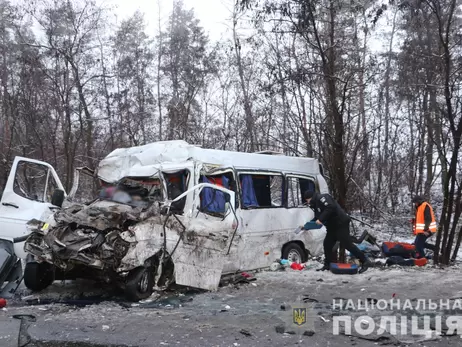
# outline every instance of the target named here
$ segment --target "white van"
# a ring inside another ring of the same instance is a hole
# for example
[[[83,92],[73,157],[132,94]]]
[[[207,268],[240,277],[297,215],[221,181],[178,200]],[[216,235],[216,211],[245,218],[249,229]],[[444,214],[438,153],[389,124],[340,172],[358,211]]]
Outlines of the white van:
[[[328,190],[317,159],[205,149],[180,141],[165,141],[132,148],[115,150],[99,163],[97,174],[104,187],[98,199],[88,204],[74,204],[55,212],[46,223],[36,224],[24,248],[35,257],[26,270],[26,285],[32,289],[41,289],[57,278],[50,275],[50,266],[54,267],[54,274],[60,271],[79,277],[97,277],[116,283],[125,289],[129,298],[139,300],[152,294],[153,287],[174,281],[178,284],[210,290],[217,290],[222,274],[266,268],[277,258],[289,258],[303,263],[309,255],[321,255],[325,228],[295,233],[296,229],[314,217],[312,210],[304,205],[302,197],[305,190],[313,190],[326,194]],[[19,199],[25,198],[13,187],[16,164],[13,168],[6,189],[9,204],[15,204],[14,210],[20,210]],[[50,194],[44,195],[41,201],[33,200],[45,210],[52,208]],[[52,168],[45,164],[59,191],[62,187]],[[17,228],[17,236],[25,234],[24,230]],[[37,274],[46,271],[48,276]],[[39,219],[38,213],[31,217]]]

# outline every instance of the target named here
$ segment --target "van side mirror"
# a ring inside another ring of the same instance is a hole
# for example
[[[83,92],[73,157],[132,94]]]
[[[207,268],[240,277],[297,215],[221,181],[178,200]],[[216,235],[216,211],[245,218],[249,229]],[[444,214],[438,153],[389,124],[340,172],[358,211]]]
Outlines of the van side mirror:
[[[65,195],[64,191],[60,189],[56,189],[53,193],[51,201],[51,204],[58,207],[62,207],[62,205],[64,201]]]

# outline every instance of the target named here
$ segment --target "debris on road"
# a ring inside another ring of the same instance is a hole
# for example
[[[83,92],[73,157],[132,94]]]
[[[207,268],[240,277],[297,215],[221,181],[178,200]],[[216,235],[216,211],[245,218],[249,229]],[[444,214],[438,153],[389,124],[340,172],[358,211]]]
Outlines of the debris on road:
[[[279,325],[275,326],[275,331],[280,334],[283,334],[285,331],[285,326],[283,325]]]
[[[308,262],[300,263],[296,262],[286,259],[276,259],[270,266],[270,270],[273,271],[279,271],[284,270],[288,268],[299,271],[306,270],[313,268],[315,265],[312,263]]]
[[[193,301],[193,297],[191,296],[184,296],[170,295],[172,296],[162,297],[148,302],[138,303],[137,307],[144,308],[170,308],[168,309],[182,307],[185,303]]]
[[[246,284],[248,284],[254,281],[256,281],[256,277],[248,273],[244,272],[243,273],[231,275],[223,276],[220,281],[220,287],[231,285]]]
[[[315,303],[319,302],[318,300],[307,296],[305,297],[304,298],[303,296],[302,301],[306,303],[307,302],[315,302]]]
[[[28,345],[31,341],[32,339],[28,332],[28,329],[32,322],[36,322],[36,317],[33,315],[24,314],[20,314],[18,315],[13,315],[13,318],[21,320],[21,322],[18,341],[19,340],[18,346],[24,346]]]
[[[330,271],[335,274],[345,275],[350,274],[348,275],[357,274],[359,270],[359,269],[358,265],[354,263],[331,263],[330,266]]]
[[[76,299],[66,299],[44,298],[30,298],[25,300],[28,306],[34,306],[55,304],[59,304],[78,307],[84,307],[92,305],[97,305],[102,303],[108,301],[108,298],[96,297],[97,298],[87,297],[89,298]],[[125,302],[120,299],[116,298],[111,298],[110,301],[117,303],[124,307]]]
[[[249,331],[245,329],[241,329],[240,332],[242,334],[246,336],[252,336],[252,335]]]

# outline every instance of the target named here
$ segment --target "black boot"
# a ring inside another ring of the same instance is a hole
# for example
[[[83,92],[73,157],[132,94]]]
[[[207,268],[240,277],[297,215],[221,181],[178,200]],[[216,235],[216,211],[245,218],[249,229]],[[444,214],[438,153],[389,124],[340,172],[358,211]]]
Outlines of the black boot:
[[[329,264],[324,264],[323,267],[316,269],[316,271],[325,271],[330,269],[330,268]]]
[[[368,259],[367,259],[363,262],[362,262],[361,266],[358,272],[361,273],[366,272],[368,268],[373,266],[373,263]]]

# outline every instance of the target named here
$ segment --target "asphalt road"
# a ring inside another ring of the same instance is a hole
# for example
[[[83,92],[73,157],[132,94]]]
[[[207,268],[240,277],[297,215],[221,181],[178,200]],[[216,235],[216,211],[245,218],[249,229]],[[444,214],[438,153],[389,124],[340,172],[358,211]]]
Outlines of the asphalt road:
[[[362,336],[354,332],[351,336],[333,334],[333,312],[331,307],[333,298],[363,300],[367,298],[377,300],[388,300],[393,297],[402,300],[432,299],[436,300],[462,297],[462,274],[457,266],[446,270],[427,267],[423,269],[372,269],[361,275],[337,275],[306,270],[302,271],[262,272],[255,275],[257,280],[248,284],[230,285],[220,288],[218,292],[172,292],[148,302],[134,304],[121,301],[98,284],[80,281],[76,282],[56,283],[45,292],[35,296],[43,301],[48,299],[52,302],[29,306],[25,300],[10,301],[6,311],[0,311],[0,347],[17,346],[15,336],[19,334],[26,346],[56,347],[133,346],[145,347],[152,346],[340,346],[408,345],[413,346],[462,346],[462,341],[459,336],[441,337],[425,340],[424,336],[393,336],[388,333]],[[294,328],[292,306],[307,305],[306,322]],[[76,304],[85,304],[81,297],[93,299],[104,293],[108,300],[79,308]],[[21,334],[19,330],[22,323],[12,315],[33,315],[36,321],[25,321]],[[383,312],[371,310],[367,314],[378,320]],[[55,302],[70,298],[76,300],[69,305]],[[348,314],[357,317],[365,313],[350,310]],[[23,289],[21,295],[31,294]]]

